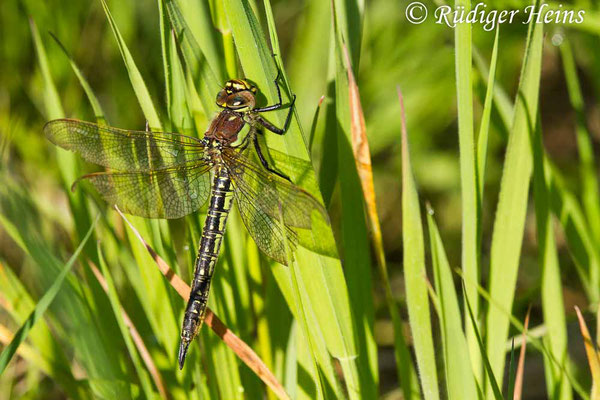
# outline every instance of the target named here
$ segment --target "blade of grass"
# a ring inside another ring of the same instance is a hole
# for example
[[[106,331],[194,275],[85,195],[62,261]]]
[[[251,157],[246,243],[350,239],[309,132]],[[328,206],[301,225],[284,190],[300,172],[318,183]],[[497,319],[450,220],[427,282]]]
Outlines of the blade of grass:
[[[304,99],[298,105],[298,109],[301,125],[305,127],[309,126],[313,112],[313,106],[327,90],[329,79],[314,79],[314,77],[326,77],[328,73],[328,64],[330,60],[330,43],[327,39],[331,33],[331,7],[329,1],[308,1],[298,23],[295,38],[291,43],[287,58],[290,62],[287,69],[290,81],[299,99]],[[328,102],[322,107],[327,108]]]
[[[64,117],[64,111],[50,72],[47,55],[34,20],[30,17],[29,21],[30,27],[38,61],[42,76],[43,76],[45,89],[43,94],[44,96],[44,105],[45,105],[48,118],[53,119]]]
[[[167,13],[164,6],[164,0],[157,0],[159,16],[159,23],[161,46],[161,52],[163,64],[163,69],[165,88],[165,99],[169,120],[173,121],[172,99],[174,90],[174,79],[172,79],[173,69],[172,64],[173,60],[170,56],[171,52],[170,42],[171,34],[170,25]]]
[[[24,359],[34,365],[46,374],[51,377],[53,376],[53,368],[37,351],[35,347],[29,346],[25,341],[17,348],[16,353]],[[9,346],[15,336],[8,328],[1,324],[0,325],[0,342],[5,346]],[[2,377],[6,375],[8,371],[4,370]]]
[[[330,353],[340,361],[348,389],[354,395],[360,387],[357,369],[361,363],[357,362],[357,346],[355,340],[356,331],[352,315],[346,282],[338,259],[322,256],[299,247],[296,254],[311,303],[319,306],[313,306],[317,321]],[[228,0],[223,3],[232,29],[238,52],[245,74],[253,80],[272,103],[276,93],[273,80],[277,72],[273,67],[273,62],[261,29],[248,3],[240,0]],[[284,136],[269,135],[267,141],[270,147],[305,160],[308,159],[307,147],[295,117],[288,132]],[[323,236],[316,237],[311,232],[315,241],[330,240],[332,234],[329,229],[318,234]],[[273,121],[283,122],[283,115],[272,114]],[[310,189],[311,194],[320,199],[319,193],[314,189]],[[282,88],[283,93],[289,93],[288,87],[284,84]],[[282,71],[281,83],[285,82],[285,71]],[[272,49],[275,53],[279,54],[278,49]],[[312,175],[313,171],[306,171]]]
[[[162,126],[161,122],[143,78],[140,73],[130,52],[111,14],[105,0],[100,0],[110,26],[114,35],[128,73],[129,78],[141,108],[150,127],[160,130]]]
[[[477,388],[474,374],[469,362],[469,348],[462,327],[462,321],[458,299],[454,286],[453,277],[439,231],[433,216],[433,211],[428,207],[427,219],[429,232],[432,262],[435,280],[436,293],[438,294],[441,311],[440,320],[440,326],[442,342],[444,349],[444,368],[446,376],[448,399],[477,399]]]
[[[499,400],[503,400],[502,394],[495,376],[483,342],[472,311],[468,298],[465,297],[466,306],[471,323],[473,327],[482,358],[484,369],[486,375],[487,381],[491,388],[491,393],[489,397],[493,396],[494,399]],[[466,282],[463,278],[463,292],[464,290],[465,282]]]
[[[401,112],[402,130],[401,134],[402,156],[402,205],[403,257],[406,298],[410,323],[423,395],[426,400],[439,399],[439,392],[429,306],[429,301],[427,290],[423,234],[418,195],[411,168],[402,92],[398,89]]]
[[[334,11],[334,17],[337,24],[337,28],[343,40],[347,44],[352,66],[357,70],[359,65],[361,47],[363,18],[364,14],[364,0],[332,0],[331,4]]]
[[[46,116],[49,119],[61,118],[65,116],[58,94],[51,75],[44,45],[41,39],[34,20],[30,18],[29,22],[37,58],[42,76],[44,81],[44,89],[43,93]],[[69,190],[69,201],[79,240],[80,241],[84,236],[88,226],[92,221],[90,213],[85,204],[82,192],[72,193]],[[64,187],[68,188],[80,174],[79,162],[73,153],[56,147],[56,158]],[[93,256],[93,246],[88,246],[85,252]]]
[[[84,238],[68,261],[57,276],[55,280],[46,292],[37,303],[30,315],[15,334],[13,339],[9,345],[5,347],[0,355],[0,373],[1,375],[17,350],[19,346],[27,337],[30,330],[44,314],[60,290],[65,279],[70,272],[74,264],[87,241],[90,237],[99,218],[99,215],[90,227]]]
[[[51,32],[48,32],[57,44],[69,61],[71,67],[82,87],[91,105],[94,112],[95,116],[99,123],[105,123],[105,114],[101,107],[100,103],[79,67],[71,55],[65,47],[55,35]]]
[[[213,20],[215,24],[215,28],[220,31],[225,62],[225,66],[227,74],[231,79],[239,76],[237,58],[232,32],[224,10],[224,6],[222,1],[213,1],[211,3],[214,17]]]
[[[93,273],[107,295],[110,302],[122,336],[124,340],[129,354],[140,381],[142,390],[149,399],[155,396],[147,373],[149,372],[162,398],[167,399],[168,397],[163,380],[154,363],[143,341],[134,325],[122,306],[118,298],[117,290],[114,284],[109,270],[104,259],[99,243],[98,244],[98,253],[102,274],[92,262],[89,263]],[[148,370],[146,372],[141,363],[137,352],[138,350]]]
[[[67,283],[57,295],[51,309],[53,319],[61,323],[52,326],[58,330],[58,335],[69,335],[66,349],[73,353],[74,357],[90,379],[105,380],[104,388],[117,392],[124,388],[115,382],[125,378],[124,361],[120,353],[114,354],[109,350],[122,344],[113,333],[116,326],[111,318],[105,320],[101,319],[110,313],[108,304],[99,302],[96,291],[90,286],[81,284],[83,280],[69,274],[66,278]],[[9,222],[18,229],[26,256],[29,273],[35,274],[35,285],[45,291],[55,282],[64,265],[50,247],[50,242],[42,235],[46,227],[43,222],[48,220],[34,208],[28,193],[23,192],[17,184],[8,179],[5,185],[0,185],[0,203],[2,207],[2,213]],[[87,386],[94,390],[96,386]],[[111,388],[111,381],[116,383]]]
[[[343,396],[336,379],[336,375],[331,362],[331,358],[324,335],[319,329],[312,329],[305,331],[301,329],[299,333],[299,345],[307,347],[310,354],[298,356],[299,367],[306,369],[307,375],[298,375],[298,384],[302,385],[305,393],[308,385],[315,386],[316,391],[317,380],[321,382],[321,386],[326,389],[325,393],[331,398]],[[300,326],[317,327],[322,323],[318,320],[318,314],[314,309],[315,305],[310,296],[302,297],[302,307],[303,312],[299,312],[300,308],[295,301],[297,297],[306,293],[307,282],[305,276],[296,277],[296,281],[300,283],[301,292],[295,293],[290,269],[278,264],[272,267],[273,274],[291,312]],[[299,321],[304,318],[308,318],[303,324]],[[318,368],[314,368],[315,360]],[[296,349],[299,353],[302,348]]]
[[[198,133],[203,131],[197,128],[205,126],[205,116],[201,102],[195,89],[192,84],[193,90],[189,90],[186,75],[181,64],[177,50],[177,44],[174,32],[170,31],[168,47],[168,59],[171,69],[170,81],[171,93],[170,118],[173,125],[178,130],[185,132],[194,128],[195,121]],[[195,118],[190,115],[190,110],[193,110]]]
[[[45,373],[64,389],[65,393],[70,397],[77,399],[87,398],[91,394],[85,392],[84,385],[80,384],[74,376],[68,359],[63,348],[57,341],[44,320],[43,322],[35,325],[28,336],[31,349],[26,343],[22,343],[17,350],[17,353]],[[35,306],[35,303],[22,283],[11,268],[7,268],[0,261],[0,305],[19,325],[23,324]],[[12,230],[8,233],[13,240],[20,236],[16,227],[0,215],[0,223],[5,231]],[[4,333],[0,334],[4,346],[8,345],[15,335],[5,327]],[[22,248],[26,248],[22,238],[20,238],[21,242],[17,245]]]
[[[556,166],[546,157],[544,166],[551,203],[552,211],[559,220],[564,231],[568,247],[580,278],[581,283],[590,302],[595,305],[600,299],[600,287],[592,285],[591,275],[596,271],[600,270],[600,255],[586,224],[586,218],[577,198],[568,188]]]
[[[499,115],[502,125],[501,127],[508,131],[509,131],[512,123],[514,110],[514,106],[505,89],[495,81],[493,91],[493,105]],[[473,46],[473,58],[478,71],[482,79],[490,78],[490,71],[486,65],[482,55],[481,55],[476,46]]]
[[[576,114],[576,131],[577,145],[580,161],[580,165],[579,169],[582,188],[582,202],[586,215],[586,219],[588,227],[597,247],[600,245],[600,196],[592,140],[586,124],[585,106],[577,73],[575,62],[568,37],[565,35],[564,39],[559,49],[560,49],[570,102]],[[600,287],[600,271],[596,270],[591,270],[590,279],[593,286]]]
[[[522,396],[523,380],[524,374],[525,354],[527,342],[527,333],[531,308],[530,308],[527,313],[524,324],[524,330],[522,334],[521,346],[519,360],[516,375],[512,400],[521,400]]]
[[[541,118],[538,118],[535,130],[532,134],[533,162],[533,179],[537,234],[538,252],[538,263],[542,274],[541,291],[544,322],[548,330],[545,340],[549,347],[550,351],[561,365],[566,367],[568,359],[566,323],[562,293],[560,270],[552,220],[550,213],[549,198],[544,161],[545,153],[542,141]],[[546,363],[547,377],[551,377],[547,383],[547,388],[551,398],[567,400],[572,398],[572,390],[561,369],[557,368],[551,361],[545,358]]]
[[[222,43],[216,30],[211,15],[211,10],[207,1],[171,0],[167,0],[174,4],[180,11],[191,35],[195,40],[200,50],[218,82],[223,82],[226,78],[224,73],[225,69],[223,55]],[[212,96],[216,95],[213,92]]]
[[[439,297],[441,311],[440,320],[440,327],[444,352],[444,370],[446,374],[446,384],[448,392],[448,399],[477,399],[477,388],[474,374],[469,364],[469,350],[462,326],[462,319],[451,270],[437,225],[433,217],[433,211],[429,207],[427,215],[427,223],[429,230],[429,236],[436,291]]]
[[[478,202],[481,209],[483,199],[488,142],[489,130],[495,87],[495,79],[498,56],[498,49],[500,25],[498,25],[495,36],[487,82],[487,87],[479,130],[476,155],[477,161],[477,172],[479,192],[479,198]],[[481,232],[478,236],[479,243],[478,248],[480,252]],[[481,224],[479,224],[479,230],[481,230]]]
[[[510,356],[508,368],[508,380],[507,391],[510,400],[512,400],[512,395],[514,392],[514,383],[516,371],[515,364],[514,354],[515,354],[514,340],[514,336],[510,341],[510,350],[509,352]]]
[[[308,296],[298,264],[293,258],[292,250],[288,242],[286,237],[284,237],[284,244],[286,252],[287,264],[291,269],[290,273],[292,290],[294,297],[294,302],[297,308],[296,314],[307,344],[312,356],[311,360],[317,379],[314,380],[317,390],[317,399],[330,399],[339,398],[340,394],[333,393],[333,388],[327,385],[327,378],[319,365],[326,365],[320,356],[326,353],[326,351],[321,340],[316,343],[312,342],[316,335],[311,334],[311,327],[316,326],[316,320],[311,308],[311,304]],[[282,211],[280,207],[279,212],[279,224],[281,229],[285,229]],[[333,384],[338,387],[334,380]],[[350,392],[351,398],[354,394]],[[356,387],[353,391],[358,391]]]
[[[566,366],[559,362],[557,358],[551,353],[539,338],[539,336],[544,336],[538,331],[534,332],[533,330],[527,333],[529,342],[534,348],[550,360],[557,368],[561,369],[561,371],[569,381],[575,391],[582,399],[589,400],[589,396],[585,392],[581,383],[574,377]],[[489,303],[489,308],[493,307],[497,309],[499,313],[504,314],[514,328],[518,331],[522,333],[525,331],[522,323],[508,311],[505,309],[494,299],[490,295],[484,288],[477,284],[479,295]],[[508,342],[503,343],[503,348],[506,353],[512,349],[512,343]],[[462,278],[461,271],[457,269],[453,270]],[[471,283],[465,279],[463,279],[464,285],[470,285]],[[488,371],[486,366],[486,368],[486,374]]]
[[[335,78],[335,107],[337,123],[337,154],[340,195],[343,200],[341,204],[341,238],[340,251],[343,255],[350,299],[357,326],[359,357],[366,359],[367,363],[360,363],[358,372],[362,387],[361,398],[372,398],[376,396],[376,387],[378,383],[377,354],[373,335],[374,317],[374,309],[372,297],[371,262],[368,229],[365,214],[368,219],[377,218],[376,211],[372,207],[369,211],[369,200],[374,207],[374,198],[369,198],[365,204],[365,196],[371,196],[368,192],[373,190],[372,183],[361,183],[361,177],[369,180],[370,158],[366,138],[360,136],[361,123],[358,108],[359,97],[351,68],[350,57],[340,30],[340,22],[336,12],[335,4],[332,2],[334,20],[336,73]]]
[[[487,82],[487,86],[477,142],[477,149],[475,153],[476,165],[477,189],[477,206],[476,263],[477,271],[473,276],[474,279],[478,279],[478,272],[481,267],[482,215],[483,204],[488,141],[490,122],[493,104],[493,98],[495,87],[495,79],[498,55],[498,49],[500,25],[497,26]],[[474,373],[479,382],[482,382],[481,377],[482,370],[481,359],[477,343],[472,330],[465,314],[465,328],[467,332],[467,341]],[[475,296],[478,305],[478,300],[476,287],[474,287],[471,292],[467,291],[466,295]],[[476,316],[479,316],[478,311],[478,307],[474,307]]]
[[[592,378],[592,386],[590,394],[590,398],[594,400],[600,398],[600,355],[596,349],[596,348],[589,332],[587,326],[579,308],[575,306],[581,333],[583,338],[584,344]]]
[[[570,252],[579,273],[582,284],[591,303],[596,304],[600,296],[599,286],[592,283],[589,273],[600,275],[600,255],[597,250],[592,236],[588,229],[585,216],[575,196],[567,187],[558,169],[546,156],[544,160],[548,191],[551,199],[550,204],[553,212],[559,220],[564,231]],[[501,85],[496,84],[494,90],[494,105],[498,108],[503,124],[507,130],[510,126],[510,119],[513,114],[513,105]],[[481,75],[489,75],[488,70],[478,52],[474,51],[475,61]]]
[[[179,40],[178,42],[186,64],[192,75],[193,81],[199,83],[199,89],[200,97],[205,115],[209,115],[215,107],[214,100],[214,96],[222,88],[216,73],[212,69],[197,41],[182,12],[177,1],[173,0],[164,0],[172,26]]]
[[[492,238],[490,265],[490,296],[506,309],[512,309],[525,221],[530,176],[532,171],[532,159],[530,137],[538,106],[543,37],[543,25],[531,23],[529,28],[514,117],[507,148]],[[505,358],[503,345],[508,335],[509,319],[492,306],[487,314],[487,353],[497,382],[502,383]],[[492,389],[488,383],[486,393],[490,394]]]
[[[351,132],[353,151],[356,165],[359,175],[366,208],[370,232],[380,276],[384,289],[386,302],[392,321],[394,340],[394,350],[399,381],[403,386],[403,391],[409,394],[413,392],[410,387],[411,377],[415,375],[414,367],[407,348],[404,338],[401,319],[392,291],[388,275],[380,223],[377,211],[370,152],[368,142],[364,117],[360,100],[359,90],[354,77],[346,45],[342,44],[346,64],[349,87],[349,97],[351,120]]]
[[[470,23],[458,23],[455,29],[455,62],[458,117],[458,132],[460,159],[462,222],[462,268],[466,276],[475,281],[479,281],[479,269],[480,255],[479,236],[481,221],[481,205],[477,187],[478,182],[473,123],[472,68],[472,36]],[[474,371],[480,371],[480,356],[477,350],[473,331],[465,316],[465,329]],[[476,320],[479,316],[479,300],[475,289],[468,289],[465,293],[469,298]],[[465,13],[471,9],[471,0],[455,0],[455,7],[464,7]]]

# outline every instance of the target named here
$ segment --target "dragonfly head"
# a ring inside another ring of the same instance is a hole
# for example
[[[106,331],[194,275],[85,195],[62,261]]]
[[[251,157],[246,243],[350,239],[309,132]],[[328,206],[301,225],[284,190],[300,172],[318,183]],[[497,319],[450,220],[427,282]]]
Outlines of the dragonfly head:
[[[256,86],[244,80],[233,79],[226,82],[224,87],[218,94],[216,100],[217,105],[223,108],[231,109],[237,111],[248,111],[255,107],[255,97],[257,90]]]

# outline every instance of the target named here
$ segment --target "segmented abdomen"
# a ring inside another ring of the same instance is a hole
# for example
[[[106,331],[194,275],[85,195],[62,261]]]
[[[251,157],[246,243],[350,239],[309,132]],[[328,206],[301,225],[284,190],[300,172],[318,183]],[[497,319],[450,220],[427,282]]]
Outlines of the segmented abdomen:
[[[211,196],[197,258],[195,264],[195,272],[190,296],[185,313],[181,336],[182,341],[189,342],[193,340],[202,324],[205,316],[211,281],[224,233],[227,219],[232,203],[232,194],[231,181],[225,168],[220,168],[215,173],[213,180]]]

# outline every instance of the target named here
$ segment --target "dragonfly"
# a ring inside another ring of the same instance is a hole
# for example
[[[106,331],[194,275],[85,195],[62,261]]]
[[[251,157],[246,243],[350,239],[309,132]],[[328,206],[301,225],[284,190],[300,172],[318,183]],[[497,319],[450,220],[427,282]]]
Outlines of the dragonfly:
[[[44,128],[45,135],[55,145],[77,153],[86,161],[106,167],[108,171],[91,173],[78,178],[71,190],[82,180],[91,183],[108,203],[115,205],[125,213],[150,218],[174,219],[183,217],[200,209],[208,202],[206,216],[198,249],[190,295],[183,319],[178,356],[179,368],[183,368],[189,346],[198,333],[206,314],[211,281],[219,254],[228,216],[234,202],[249,234],[262,252],[280,264],[286,265],[299,244],[324,255],[330,252],[310,234],[314,220],[329,225],[327,213],[322,204],[306,190],[294,184],[288,176],[274,167],[267,159],[258,138],[266,130],[282,136],[289,128],[296,97],[292,95],[284,125],[280,129],[260,114],[284,108],[277,73],[276,82],[278,103],[263,107],[256,107],[257,87],[247,79],[228,80],[215,98],[219,110],[201,139],[176,133],[128,130],[72,119],[59,119],[48,122]],[[305,161],[288,156],[290,166]],[[245,126],[249,127],[244,135],[242,130]],[[269,154],[276,151],[268,148]]]

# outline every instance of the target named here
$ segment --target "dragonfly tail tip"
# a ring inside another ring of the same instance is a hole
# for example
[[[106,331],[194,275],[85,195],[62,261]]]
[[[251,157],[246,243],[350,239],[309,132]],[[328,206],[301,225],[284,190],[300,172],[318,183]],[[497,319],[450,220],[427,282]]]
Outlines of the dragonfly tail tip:
[[[178,357],[179,365],[180,370],[183,369],[184,364],[188,349],[190,342],[188,341],[182,340],[180,344]]]

